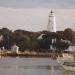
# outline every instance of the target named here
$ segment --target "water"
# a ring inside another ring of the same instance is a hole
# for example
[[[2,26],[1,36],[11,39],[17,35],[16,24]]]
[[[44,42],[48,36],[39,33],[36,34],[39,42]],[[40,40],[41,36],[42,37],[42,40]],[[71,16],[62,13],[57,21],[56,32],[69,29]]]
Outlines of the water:
[[[12,58],[9,57],[5,58],[1,58],[0,61],[0,75],[75,75],[75,72],[71,72],[63,70],[63,68],[58,64],[56,60],[52,60],[49,58]]]

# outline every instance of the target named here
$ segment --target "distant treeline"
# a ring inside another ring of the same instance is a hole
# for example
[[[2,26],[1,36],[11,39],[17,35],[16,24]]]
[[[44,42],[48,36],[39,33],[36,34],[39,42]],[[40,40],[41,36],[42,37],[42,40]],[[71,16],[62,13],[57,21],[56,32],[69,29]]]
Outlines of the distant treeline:
[[[3,47],[6,49],[10,49],[12,45],[16,44],[16,45],[20,47],[18,48],[22,51],[28,50],[32,51],[30,50],[40,51],[38,50],[42,51],[46,51],[50,49],[50,46],[52,46],[57,50],[64,50],[68,48],[71,43],[75,43],[74,38],[75,40],[75,32],[73,31],[71,30],[73,29],[68,28],[63,31],[57,31],[56,33],[54,32],[45,31],[33,32],[22,30],[16,30],[13,32],[7,28],[4,28],[0,29],[0,48]],[[56,40],[53,42],[51,41]]]

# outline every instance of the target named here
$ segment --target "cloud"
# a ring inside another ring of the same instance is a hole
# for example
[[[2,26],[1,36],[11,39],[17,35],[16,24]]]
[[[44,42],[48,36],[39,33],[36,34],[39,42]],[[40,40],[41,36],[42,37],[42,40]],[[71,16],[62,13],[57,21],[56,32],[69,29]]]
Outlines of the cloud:
[[[75,0],[0,0],[0,6],[3,7],[8,7],[21,8],[75,8]]]

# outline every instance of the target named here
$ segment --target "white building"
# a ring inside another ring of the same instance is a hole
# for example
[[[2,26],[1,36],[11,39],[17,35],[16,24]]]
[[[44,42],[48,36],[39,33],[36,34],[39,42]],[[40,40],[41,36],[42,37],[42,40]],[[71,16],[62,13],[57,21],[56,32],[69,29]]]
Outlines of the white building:
[[[42,36],[46,34],[42,34],[36,39],[42,39]]]
[[[68,47],[69,48],[64,51],[74,51],[75,53],[75,45],[72,46],[72,45]]]
[[[0,35],[0,41],[3,41],[3,35]]]
[[[18,53],[19,52],[19,48],[16,44],[11,47],[11,52],[14,53]]]
[[[47,29],[47,31],[54,32],[56,32],[56,22],[54,14],[52,10],[51,11],[49,17]]]

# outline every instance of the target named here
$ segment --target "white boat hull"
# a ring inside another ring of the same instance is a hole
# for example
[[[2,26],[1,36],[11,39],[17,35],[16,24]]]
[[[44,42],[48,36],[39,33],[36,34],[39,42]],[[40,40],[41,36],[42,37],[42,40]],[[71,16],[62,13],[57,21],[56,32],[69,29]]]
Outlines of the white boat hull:
[[[59,57],[57,57],[57,62],[65,69],[63,70],[71,71],[75,71],[75,60],[73,55],[71,54],[64,53],[63,55],[62,53],[62,57],[57,56]]]
[[[63,70],[70,71],[75,71],[75,66],[69,66],[63,65],[61,66],[65,69]]]

